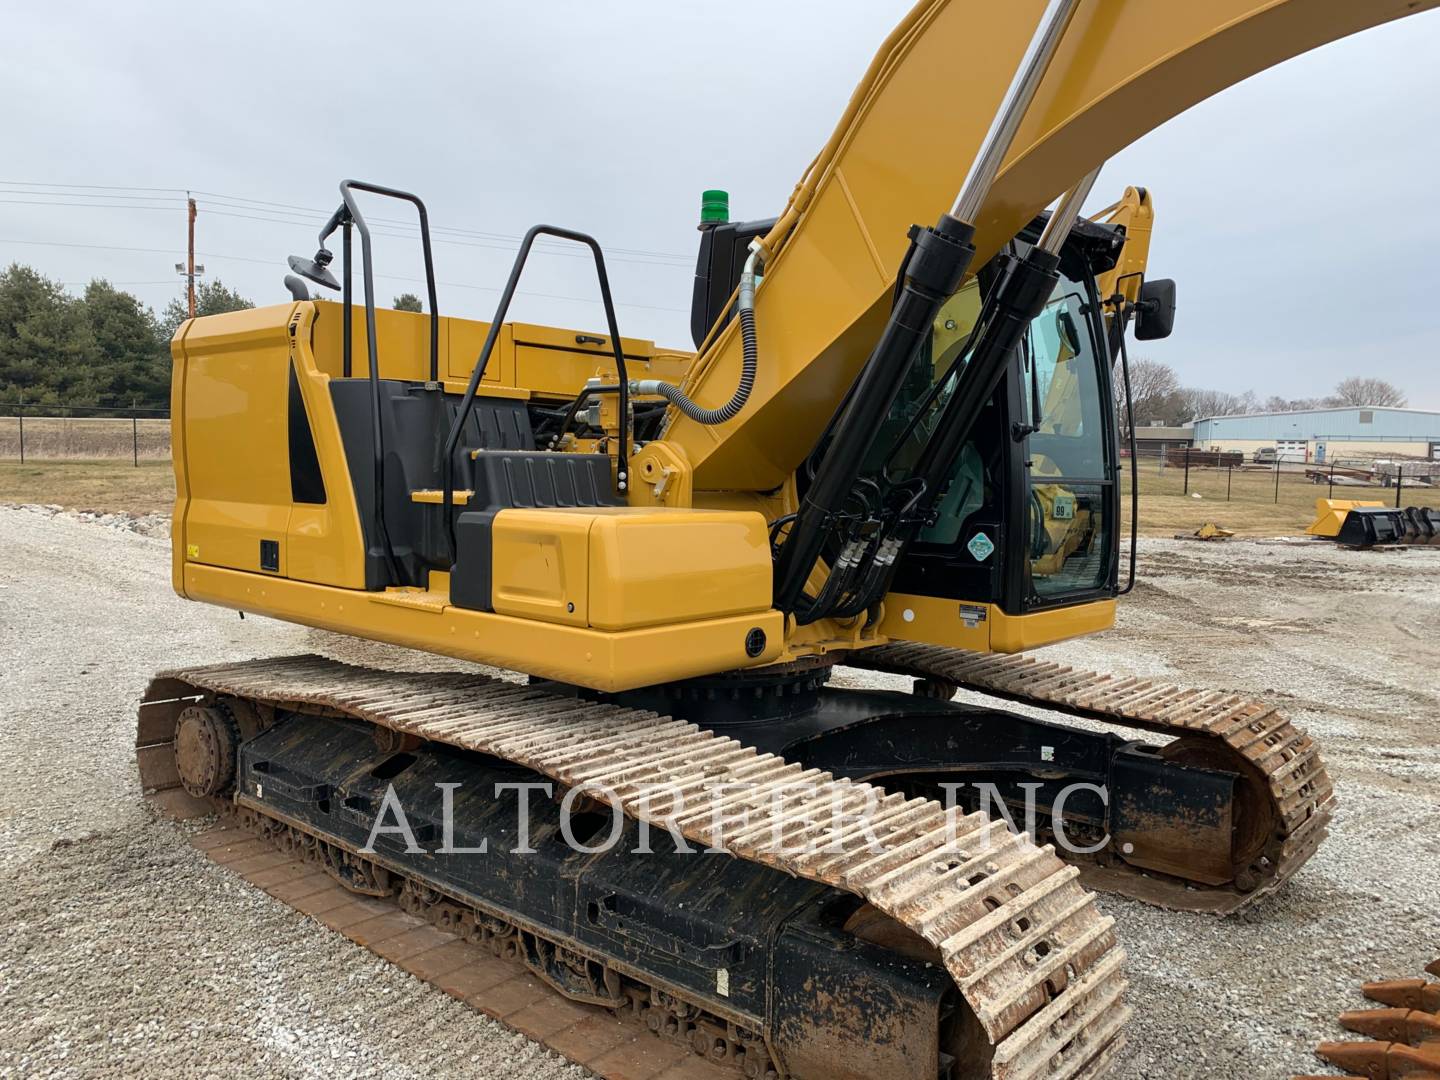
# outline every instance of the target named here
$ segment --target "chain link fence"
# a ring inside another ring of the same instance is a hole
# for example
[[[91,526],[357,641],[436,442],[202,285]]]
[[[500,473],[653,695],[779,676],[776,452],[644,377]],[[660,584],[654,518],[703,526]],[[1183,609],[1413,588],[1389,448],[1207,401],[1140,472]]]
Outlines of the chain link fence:
[[[1440,504],[1440,462],[1394,458],[1337,458],[1327,462],[1295,461],[1274,454],[1271,460],[1255,460],[1254,456],[1234,451],[1210,451],[1182,448],[1141,448],[1136,461],[1141,495],[1190,497],[1212,502],[1313,506],[1317,498],[1353,499],[1399,506]],[[1127,491],[1129,486],[1130,462],[1127,448],[1121,465]]]
[[[128,459],[137,467],[143,462],[168,461],[171,453],[169,411],[162,409],[75,405],[45,405],[30,403],[0,403],[0,460],[21,462],[40,461],[87,460],[114,462]]]

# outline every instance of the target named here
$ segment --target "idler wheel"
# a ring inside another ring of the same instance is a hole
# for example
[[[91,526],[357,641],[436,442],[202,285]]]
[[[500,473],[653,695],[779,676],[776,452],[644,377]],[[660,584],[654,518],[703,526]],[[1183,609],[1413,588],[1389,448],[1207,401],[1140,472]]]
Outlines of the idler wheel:
[[[177,719],[174,742],[176,766],[182,786],[193,797],[205,798],[222,793],[234,780],[238,731],[228,713],[217,707],[193,705],[184,709]]]

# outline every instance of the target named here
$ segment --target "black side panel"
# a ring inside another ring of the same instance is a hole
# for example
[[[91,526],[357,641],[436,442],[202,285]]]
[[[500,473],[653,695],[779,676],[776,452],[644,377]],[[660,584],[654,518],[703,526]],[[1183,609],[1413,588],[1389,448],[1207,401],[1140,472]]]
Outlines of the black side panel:
[[[692,335],[697,349],[723,313],[728,300],[738,284],[750,243],[755,237],[767,235],[777,218],[746,222],[728,222],[703,231],[701,238],[692,302],[691,325]]]
[[[451,602],[457,606],[478,611],[492,611],[493,561],[492,526],[497,510],[462,512],[456,520],[456,561],[452,571],[450,594]]]
[[[435,486],[424,478],[434,475],[438,444],[445,428],[442,396],[393,379],[379,382],[381,422],[385,447],[385,513],[387,528],[403,580],[392,581],[375,526],[373,479],[373,441],[370,414],[370,385],[365,379],[332,380],[330,386],[366,544],[366,589],[374,591],[393,585],[423,585],[424,565],[417,548],[420,537],[419,509],[409,499],[411,489]]]
[[[481,451],[473,459],[473,505],[496,509],[513,508],[594,507],[623,505],[614,489],[609,455],[529,452]]]
[[[476,440],[462,439],[462,445],[493,450],[534,450],[535,444],[529,414],[522,401],[476,400],[471,416],[471,422],[478,430]],[[458,395],[451,408],[458,407]]]
[[[380,380],[381,419],[385,449],[385,518],[403,580],[392,582],[374,525],[372,430],[370,416],[370,385],[367,379],[331,379],[330,388],[366,540],[366,589],[377,590],[392,585],[424,585],[428,569],[449,569],[448,552],[434,506],[413,503],[410,492],[441,487],[440,460],[446,435],[459,406],[460,396],[425,389],[422,384],[393,380]],[[464,476],[471,448],[526,451],[534,449],[534,441],[528,413],[523,402],[483,398],[476,401],[456,453],[455,474]]]
[[[327,501],[325,488],[312,431],[301,393],[295,368],[290,366],[287,414],[290,475],[293,503],[323,504]]]

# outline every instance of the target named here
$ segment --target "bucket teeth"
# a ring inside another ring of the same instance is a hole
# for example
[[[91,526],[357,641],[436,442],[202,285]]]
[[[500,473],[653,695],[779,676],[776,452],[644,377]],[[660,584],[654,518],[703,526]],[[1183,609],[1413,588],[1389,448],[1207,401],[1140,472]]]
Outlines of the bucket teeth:
[[[1430,1041],[1440,1041],[1440,1015],[1401,1008],[1347,1011],[1339,1017],[1339,1022],[1345,1029],[1385,1042],[1406,1043],[1414,1047]]]
[[[1362,989],[1366,997],[1391,1007],[1345,1012],[1338,1018],[1342,1027],[1375,1040],[1370,1042],[1327,1042],[1320,1045],[1316,1056],[1347,1072],[1346,1080],[1440,1080],[1440,983],[1419,979],[1403,979],[1367,983]],[[1440,975],[1440,959],[1425,968],[1430,975]],[[1313,1076],[1293,1080],[1323,1080]]]
[[[1431,1012],[1440,1012],[1440,984],[1420,979],[1402,979],[1366,983],[1362,989],[1366,997],[1392,1007]]]
[[[1429,974],[1440,978],[1440,959],[1437,959],[1427,966],[1424,970]]]
[[[1338,1067],[1371,1080],[1412,1080],[1440,1075],[1440,1045],[1433,1044],[1418,1048],[1396,1043],[1356,1042],[1334,1043],[1321,1043],[1317,1051],[1318,1057]]]

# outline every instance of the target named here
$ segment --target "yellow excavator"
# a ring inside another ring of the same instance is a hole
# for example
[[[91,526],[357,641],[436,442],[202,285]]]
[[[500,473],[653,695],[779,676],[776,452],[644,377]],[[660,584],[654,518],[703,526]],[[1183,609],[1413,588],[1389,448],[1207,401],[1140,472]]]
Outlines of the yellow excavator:
[[[173,339],[174,589],[186,598],[501,668],[525,677],[380,671],[309,655],[162,672],[140,706],[137,745],[142,783],[159,801],[201,800],[311,860],[342,882],[516,958],[562,995],[608,1009],[749,1078],[1076,1078],[1100,1076],[1120,1053],[1128,1011],[1123,951],[1085,884],[1181,909],[1228,913],[1283,885],[1323,841],[1334,796],[1316,745],[1275,709],[1236,695],[1079,671],[1028,652],[1110,627],[1135,571],[1133,506],[1126,561],[1113,379],[1126,380],[1125,337],[1164,338],[1175,317],[1174,283],[1146,278],[1153,204],[1137,187],[1092,219],[1079,214],[1105,158],[1192,104],[1294,54],[1436,4],[1434,0],[1049,0],[921,0],[884,43],[831,135],[776,218],[734,222],[719,191],[703,199],[690,353],[620,335],[600,244],[583,232],[543,225],[529,231],[489,324],[439,315],[425,204],[409,192],[348,180],[314,255],[292,256],[289,303],[186,322]],[[606,326],[577,331],[507,321],[530,252],[537,241],[574,244],[593,259]],[[416,212],[428,283],[425,313],[378,309],[370,231],[361,202],[398,198]],[[834,685],[837,664],[912,678],[913,694]],[[1097,722],[1073,727],[1005,708],[1007,700]]]

